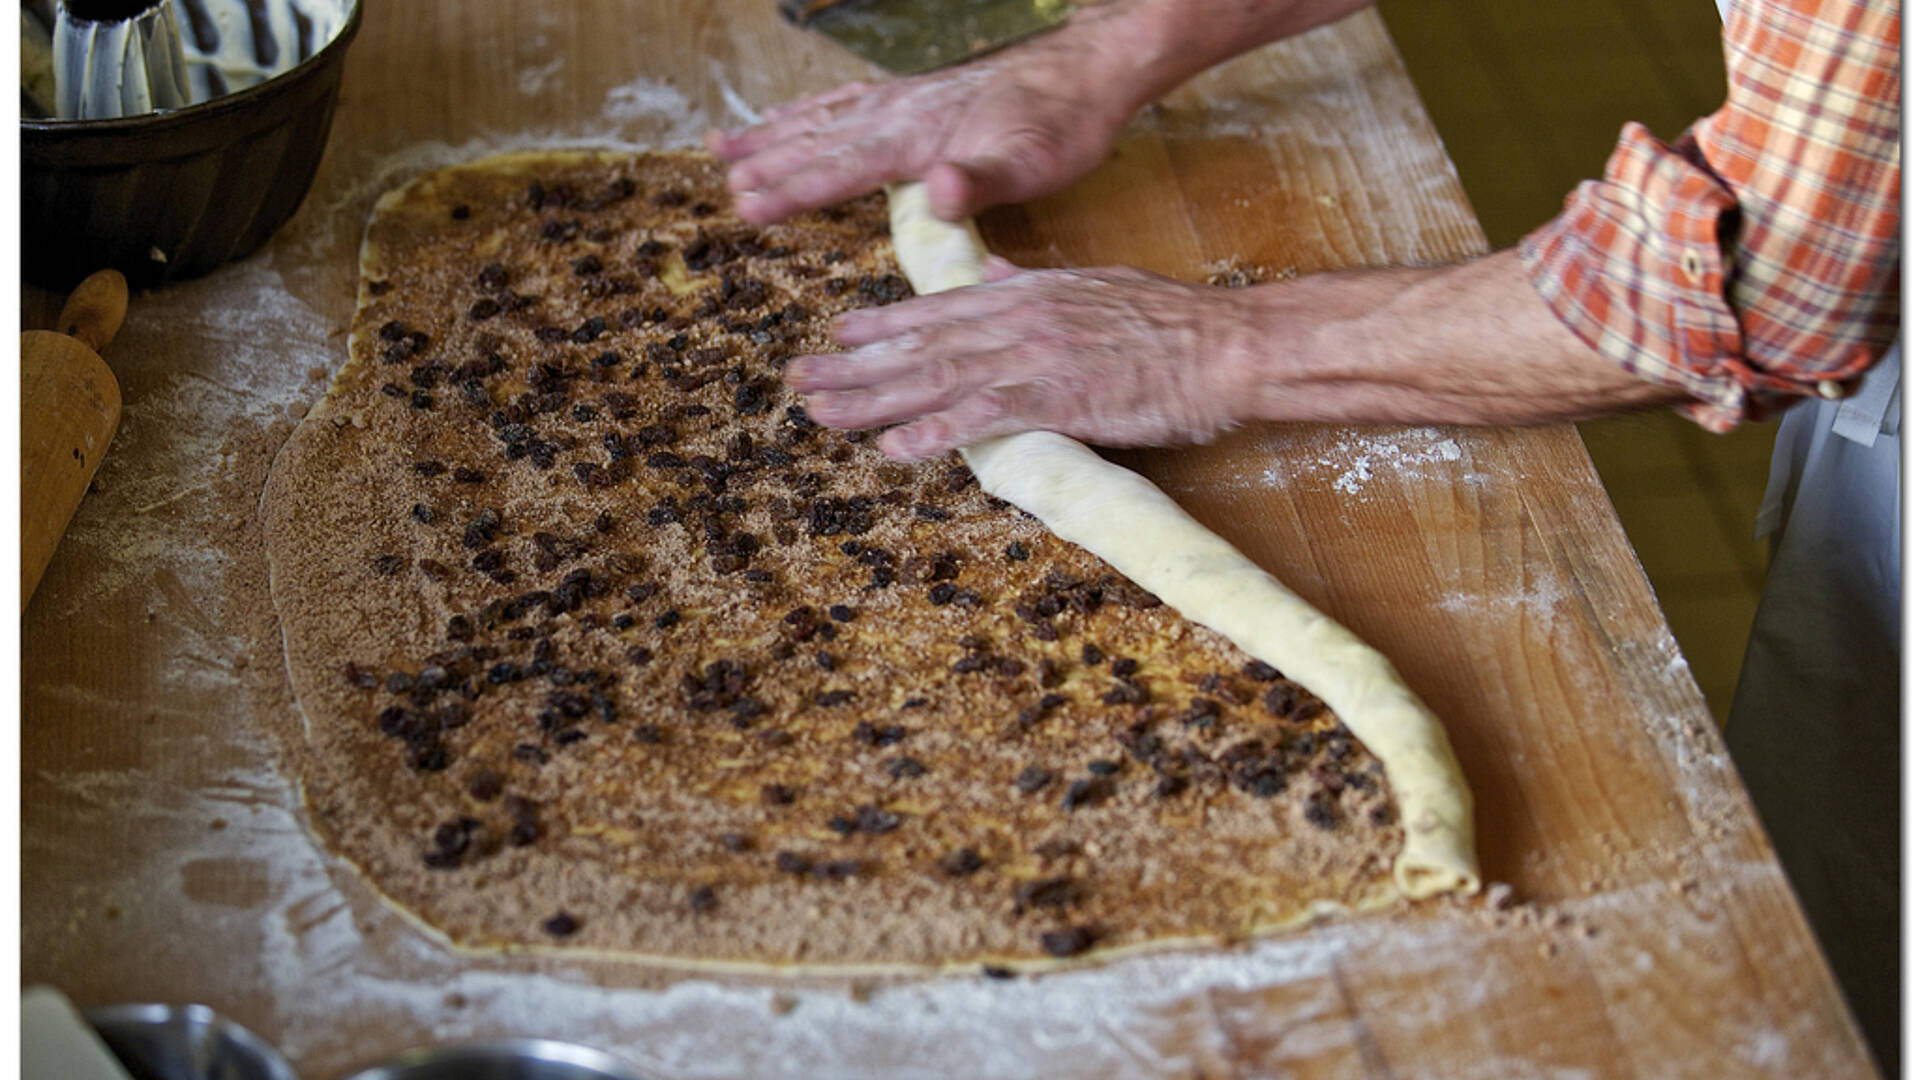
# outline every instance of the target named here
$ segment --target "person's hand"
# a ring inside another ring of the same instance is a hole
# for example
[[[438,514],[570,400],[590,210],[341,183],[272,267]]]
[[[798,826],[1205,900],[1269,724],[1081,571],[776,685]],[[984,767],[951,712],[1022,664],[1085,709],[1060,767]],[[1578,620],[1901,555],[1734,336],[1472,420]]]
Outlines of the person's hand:
[[[762,123],[744,130],[707,133],[707,148],[730,165],[728,180],[740,217],[762,224],[861,195],[888,183],[916,179],[927,183],[932,209],[945,220],[956,220],[992,205],[1035,198],[1065,188],[1100,163],[1119,130],[1144,99],[1137,40],[1132,55],[1115,33],[1123,12],[1082,9],[1066,27],[958,67],[910,78],[848,85],[770,110]]]
[[[1020,271],[997,257],[989,262],[986,284],[843,314],[837,330],[850,352],[794,358],[786,368],[786,380],[805,395],[805,407],[814,421],[837,428],[868,428],[899,424],[880,438],[880,449],[897,458],[926,458],[984,438],[1038,428],[1105,445],[1148,445],[1208,440],[1240,420],[1231,385],[1254,318],[1251,290],[1234,290],[1182,282],[1134,269]]]

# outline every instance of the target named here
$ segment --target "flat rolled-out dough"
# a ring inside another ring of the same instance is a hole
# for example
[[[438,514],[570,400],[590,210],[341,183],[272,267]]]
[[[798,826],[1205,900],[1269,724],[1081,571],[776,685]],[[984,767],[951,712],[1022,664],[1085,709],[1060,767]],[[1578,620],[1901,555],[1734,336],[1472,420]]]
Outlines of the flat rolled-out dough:
[[[1192,517],[1144,477],[1098,456],[1074,439],[1050,432],[1032,432],[982,441],[962,451],[985,490],[1037,516],[1053,533],[1089,550],[1192,620],[1219,632],[1250,655],[1272,664],[1327,703],[1383,764],[1401,810],[1406,839],[1394,865],[1394,883],[1404,896],[1416,899],[1447,892],[1475,892],[1481,883],[1474,849],[1471,795],[1440,721],[1406,686],[1389,660],[1336,621],[1317,610]],[[973,223],[950,224],[933,215],[924,185],[913,183],[888,188],[894,254],[918,294],[979,284],[986,250]]]
[[[972,451],[985,487],[957,457],[906,465],[878,453],[873,435],[817,427],[778,375],[787,357],[831,350],[837,313],[908,297],[879,197],[758,229],[725,212],[724,169],[706,155],[548,153],[489,159],[424,175],[381,199],[368,226],[348,362],[277,458],[261,503],[273,595],[305,731],[295,760],[314,833],[401,912],[451,947],[629,958],[685,969],[787,974],[1033,970],[1274,933],[1324,913],[1373,909],[1407,895],[1401,801],[1423,816],[1436,804],[1402,754],[1395,773],[1322,700],[1140,586],[1200,611],[1195,591],[1137,552],[1113,552],[1138,585],[1094,554],[1111,542],[1065,507],[1068,469],[1104,467],[1076,444],[1039,435],[1005,442],[1006,462],[1039,465],[1033,489],[1003,477],[992,446]],[[901,227],[898,248],[924,289],[978,279],[979,243],[924,216]],[[1101,499],[1160,499],[1167,528],[1200,534],[1147,545],[1148,555],[1218,545],[1155,492],[1100,480]],[[1301,669],[1296,642],[1214,615],[1286,669]],[[1386,745],[1379,708],[1361,704],[1371,740]],[[1060,536],[987,489],[1001,490],[1046,517]],[[1053,442],[1069,451],[1067,465],[1030,450]]]

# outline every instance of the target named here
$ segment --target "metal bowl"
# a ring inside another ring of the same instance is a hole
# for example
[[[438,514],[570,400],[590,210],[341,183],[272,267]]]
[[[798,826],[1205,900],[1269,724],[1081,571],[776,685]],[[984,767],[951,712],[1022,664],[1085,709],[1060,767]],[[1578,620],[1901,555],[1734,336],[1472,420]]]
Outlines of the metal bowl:
[[[83,1016],[136,1080],[299,1080],[291,1067],[273,1047],[243,1027],[222,1017],[204,1005],[126,1004],[87,1009]]]
[[[611,1055],[580,1045],[546,1039],[511,1039],[415,1049],[368,1069],[351,1074],[340,1080],[641,1080],[639,1074]]]
[[[329,134],[347,50],[360,26],[362,1],[351,0],[348,18],[338,35],[299,65],[254,86],[177,110],[101,120],[21,120],[22,269],[26,281],[63,291],[92,271],[111,266],[122,271],[136,288],[198,276],[255,250],[298,209],[314,179]]]

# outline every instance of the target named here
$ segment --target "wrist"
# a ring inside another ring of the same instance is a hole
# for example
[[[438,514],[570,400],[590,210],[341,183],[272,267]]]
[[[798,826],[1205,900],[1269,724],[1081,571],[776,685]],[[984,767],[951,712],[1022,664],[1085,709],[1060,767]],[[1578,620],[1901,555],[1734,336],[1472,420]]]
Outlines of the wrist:
[[[1232,53],[1222,53],[1191,27],[1193,12],[1187,10],[1185,19],[1179,18],[1184,3],[1152,0],[1114,0],[1075,11],[1069,26],[1077,39],[1074,47],[1087,57],[1086,74],[1090,88],[1099,91],[1096,99],[1116,102],[1122,111],[1116,119],[1122,123],[1141,108]]]
[[[1371,367],[1369,319],[1378,306],[1361,288],[1358,274],[1322,273],[1298,279],[1252,286],[1236,292],[1242,309],[1231,338],[1223,344],[1223,383],[1217,391],[1230,403],[1237,423],[1301,419],[1304,401],[1330,386],[1366,381]]]
[[[1111,0],[1076,12],[1075,21],[1082,21],[1112,61],[1108,74],[1127,88],[1131,112],[1162,97],[1195,75],[1246,51],[1321,26],[1368,6],[1372,0]]]

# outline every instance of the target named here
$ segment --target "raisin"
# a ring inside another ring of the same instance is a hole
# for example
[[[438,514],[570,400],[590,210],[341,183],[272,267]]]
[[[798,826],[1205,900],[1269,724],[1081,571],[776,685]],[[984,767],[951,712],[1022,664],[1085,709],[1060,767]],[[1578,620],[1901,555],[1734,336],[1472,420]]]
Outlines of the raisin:
[[[1054,779],[1054,774],[1046,768],[1036,765],[1024,767],[1013,782],[1021,793],[1031,794],[1039,791],[1050,785]]]
[[[1063,908],[1079,900],[1079,889],[1069,878],[1055,877],[1024,882],[1017,886],[1015,892],[1015,902],[1016,912],[1023,912],[1038,907]]]
[[[883,766],[888,774],[895,779],[909,779],[921,777],[927,772],[926,766],[917,759],[905,756],[889,759]]]
[[[856,809],[855,821],[860,831],[872,834],[882,834],[890,832],[899,827],[902,822],[900,815],[882,810],[872,805],[862,805]]]
[[[960,877],[971,875],[986,865],[986,861],[975,849],[968,847],[950,853],[939,860],[939,868],[949,876]]]
[[[1113,787],[1111,781],[1104,777],[1076,779],[1070,785],[1062,803],[1063,809],[1074,810],[1084,806],[1098,805],[1113,794]]]
[[[1097,937],[1091,928],[1083,926],[1044,931],[1040,937],[1042,947],[1048,954],[1057,958],[1066,958],[1080,954],[1091,948]]]
[[[1248,662],[1243,668],[1243,673],[1248,677],[1260,682],[1270,682],[1279,680],[1283,676],[1279,670],[1264,662],[1256,659]]]

